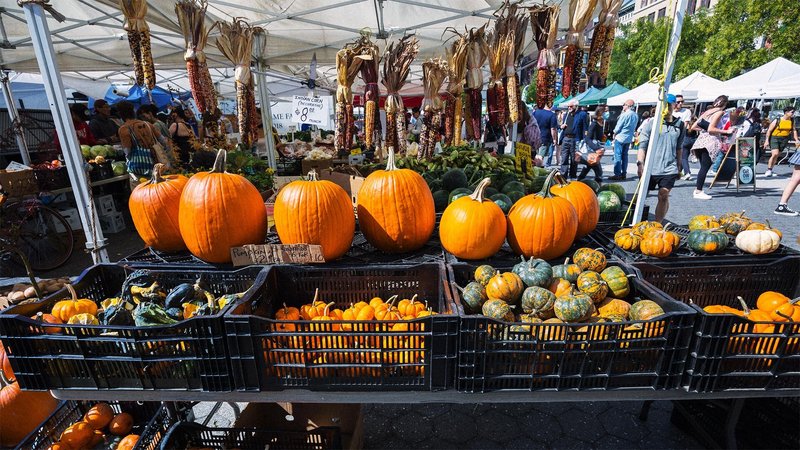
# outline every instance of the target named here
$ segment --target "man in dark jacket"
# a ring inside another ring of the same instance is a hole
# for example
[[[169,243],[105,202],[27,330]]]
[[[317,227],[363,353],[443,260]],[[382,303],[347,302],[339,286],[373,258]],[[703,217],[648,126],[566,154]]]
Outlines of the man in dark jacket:
[[[573,100],[568,105],[568,113],[561,128],[563,129],[562,139],[561,166],[561,172],[564,177],[570,179],[575,179],[577,175],[577,163],[575,159],[577,148],[584,139],[588,128],[588,114],[578,108],[577,101]]]
[[[100,144],[110,144],[119,143],[118,131],[119,126],[111,117],[111,108],[107,101],[98,98],[94,103],[95,116],[89,121],[89,126],[93,134]]]

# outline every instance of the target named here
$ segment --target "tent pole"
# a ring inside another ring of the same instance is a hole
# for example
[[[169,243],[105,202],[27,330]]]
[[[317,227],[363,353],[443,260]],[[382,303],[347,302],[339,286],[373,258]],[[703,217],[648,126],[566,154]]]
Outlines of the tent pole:
[[[22,158],[23,164],[30,166],[31,162],[29,151],[24,134],[24,132],[19,124],[19,117],[13,97],[13,92],[10,85],[8,71],[4,71],[0,79],[5,102],[7,106],[8,113],[10,117],[16,140]]]
[[[668,47],[664,70],[664,81],[659,92],[659,100],[656,105],[656,109],[651,131],[641,179],[639,183],[633,220],[633,224],[641,221],[651,175],[652,157],[653,151],[661,137],[660,132],[663,121],[662,116],[673,73],[675,59],[680,41],[681,32],[688,0],[678,0],[676,7],[672,31]]]
[[[23,7],[28,27],[56,128],[62,144],[63,154],[74,193],[79,214],[86,238],[86,247],[91,252],[94,263],[109,262],[106,246],[106,242],[97,217],[94,213],[94,202],[89,192],[83,157],[81,153],[76,133],[67,102],[43,6],[43,2],[25,2]]]
[[[276,151],[274,137],[272,133],[273,125],[266,72],[268,67],[265,54],[267,34],[262,30],[255,34],[255,38],[253,44],[255,51],[255,59],[258,70],[255,73],[258,93],[261,106],[261,116],[267,153],[268,166],[273,170],[277,170],[276,155]]]

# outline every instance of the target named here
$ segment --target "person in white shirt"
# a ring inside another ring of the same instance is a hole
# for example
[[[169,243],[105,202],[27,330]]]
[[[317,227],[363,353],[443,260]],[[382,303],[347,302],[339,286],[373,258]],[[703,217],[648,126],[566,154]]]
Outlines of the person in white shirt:
[[[409,131],[412,136],[411,137],[413,141],[418,142],[419,140],[419,136],[422,130],[423,122],[422,118],[420,116],[420,108],[416,107],[412,109],[412,116],[410,120],[409,127]]]
[[[684,103],[684,97],[681,95],[676,95],[675,108],[672,114],[673,117],[681,119],[681,120],[687,127],[691,120],[692,116],[692,110],[683,107]]]

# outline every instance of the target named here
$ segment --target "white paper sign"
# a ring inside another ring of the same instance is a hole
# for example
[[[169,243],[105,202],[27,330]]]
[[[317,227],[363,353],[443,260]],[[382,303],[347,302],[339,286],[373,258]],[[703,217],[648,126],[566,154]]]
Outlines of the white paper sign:
[[[299,96],[295,95],[292,104],[293,121],[297,123],[323,126],[327,124],[330,113],[330,104],[325,97],[317,97]]]

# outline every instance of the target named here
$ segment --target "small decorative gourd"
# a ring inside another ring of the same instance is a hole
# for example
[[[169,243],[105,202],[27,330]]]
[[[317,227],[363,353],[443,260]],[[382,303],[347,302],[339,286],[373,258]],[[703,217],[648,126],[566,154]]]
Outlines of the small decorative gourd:
[[[630,291],[630,287],[628,278],[623,269],[618,266],[609,266],[601,272],[601,276],[608,286],[612,296],[619,298],[626,298]]]
[[[727,247],[729,240],[727,234],[717,229],[711,230],[697,230],[691,231],[687,237],[686,242],[690,249],[703,254],[711,254],[721,252]]]
[[[581,292],[588,295],[592,299],[594,303],[599,303],[605,298],[609,290],[607,283],[604,281],[599,273],[592,271],[583,271],[578,277],[576,285]]]
[[[509,305],[505,301],[498,299],[491,298],[485,302],[482,307],[482,311],[483,315],[490,318],[509,322],[513,322],[515,318],[513,313]]]
[[[553,271],[553,278],[560,278],[566,280],[571,283],[576,282],[578,277],[582,270],[577,264],[569,264],[569,258],[567,258],[564,263],[565,264],[557,265],[552,267]]]
[[[513,273],[517,274],[528,287],[535,286],[545,287],[549,286],[553,277],[553,270],[550,264],[541,259],[537,259],[532,257],[527,261],[521,255],[521,262],[515,265],[512,270]]]
[[[69,299],[58,301],[53,307],[51,314],[60,320],[64,323],[68,323],[71,318],[79,314],[89,314],[93,316],[96,316],[98,308],[97,304],[93,301],[89,299],[79,299],[72,285],[66,283],[65,287],[70,294],[71,298]]]
[[[759,255],[771,253],[775,251],[780,247],[781,238],[774,230],[746,230],[741,232],[736,236],[735,243],[738,248],[748,253]]]
[[[554,316],[553,306],[556,298],[555,294],[545,288],[537,286],[533,286],[526,289],[523,293],[521,303],[522,311],[542,319],[548,319]]]
[[[589,270],[597,272],[601,272],[606,266],[606,258],[602,251],[589,248],[578,248],[573,255],[573,260],[576,265],[578,265],[581,270]]]
[[[486,286],[486,293],[489,298],[503,300],[510,304],[518,304],[521,296],[524,289],[524,285],[520,277],[512,272],[500,273],[498,270]]]
[[[593,301],[589,296],[573,288],[570,293],[557,297],[554,303],[554,311],[557,318],[565,322],[580,322],[589,318],[594,310]]]

